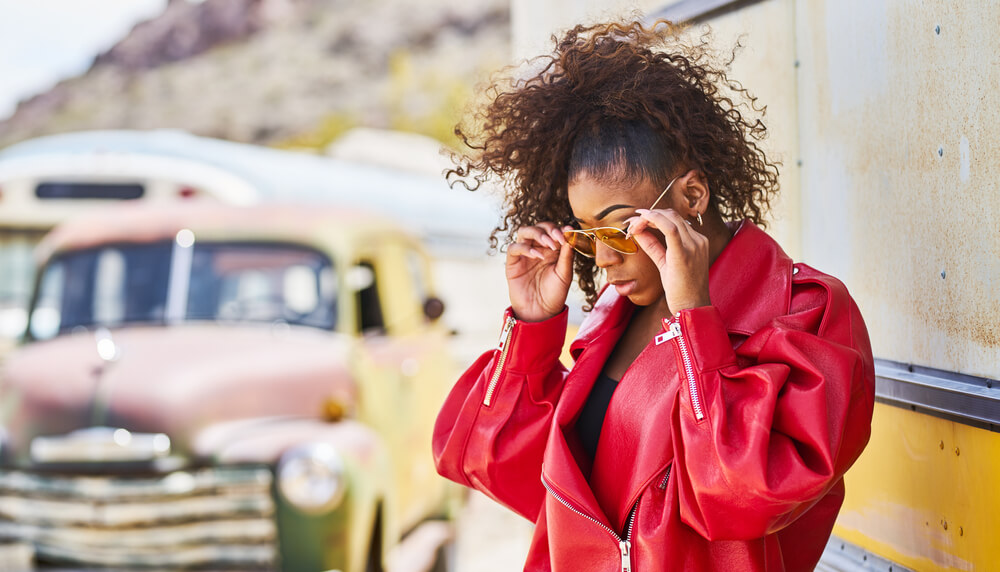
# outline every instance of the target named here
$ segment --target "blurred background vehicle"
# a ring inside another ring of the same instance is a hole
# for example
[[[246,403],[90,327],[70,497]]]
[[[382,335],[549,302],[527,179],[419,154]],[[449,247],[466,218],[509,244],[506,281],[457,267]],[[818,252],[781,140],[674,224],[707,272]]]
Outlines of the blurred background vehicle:
[[[0,150],[0,335],[6,348],[22,333],[26,322],[25,310],[33,269],[31,251],[48,229],[71,216],[121,201],[164,205],[179,201],[204,201],[238,205],[284,202],[353,206],[379,210],[416,233],[436,256],[433,271],[442,274],[443,296],[456,300],[457,308],[448,319],[452,330],[484,333],[482,321],[475,319],[483,297],[470,297],[454,278],[461,274],[468,278],[478,274],[482,284],[496,283],[497,265],[485,257],[485,236],[498,218],[498,207],[493,197],[449,189],[441,176],[394,166],[399,163],[440,164],[439,145],[413,134],[391,149],[398,135],[368,131],[364,141],[342,145],[339,154],[351,154],[351,161],[194,136],[177,130],[137,131],[119,130],[71,133],[26,141]],[[496,299],[504,295],[501,286],[485,289]],[[373,146],[383,153],[380,164],[371,159]]]
[[[40,276],[31,307],[26,343],[10,355],[1,374],[0,535],[33,543],[38,562],[90,567],[190,567],[360,571],[380,569],[403,535],[429,520],[448,520],[452,508],[448,485],[436,475],[427,447],[436,410],[456,373],[447,345],[449,333],[438,320],[445,308],[432,287],[429,258],[418,240],[383,218],[344,208],[207,205],[128,205],[75,219],[58,227],[39,247]]]

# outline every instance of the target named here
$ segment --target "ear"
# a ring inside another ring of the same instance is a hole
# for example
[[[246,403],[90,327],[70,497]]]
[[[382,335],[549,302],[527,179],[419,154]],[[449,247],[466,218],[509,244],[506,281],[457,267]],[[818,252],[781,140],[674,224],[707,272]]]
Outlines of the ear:
[[[704,214],[709,207],[710,192],[707,179],[702,171],[698,170],[691,170],[678,179],[677,183],[679,183],[678,191],[682,198],[681,204],[685,210],[681,214],[685,216],[696,217],[698,213]]]

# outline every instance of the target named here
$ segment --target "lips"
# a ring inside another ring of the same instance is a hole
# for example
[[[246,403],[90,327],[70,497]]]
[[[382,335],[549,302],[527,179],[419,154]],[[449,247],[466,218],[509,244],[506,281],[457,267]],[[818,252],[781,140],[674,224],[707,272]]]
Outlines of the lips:
[[[636,280],[614,280],[609,282],[616,290],[620,296],[628,296],[635,290],[636,284]]]

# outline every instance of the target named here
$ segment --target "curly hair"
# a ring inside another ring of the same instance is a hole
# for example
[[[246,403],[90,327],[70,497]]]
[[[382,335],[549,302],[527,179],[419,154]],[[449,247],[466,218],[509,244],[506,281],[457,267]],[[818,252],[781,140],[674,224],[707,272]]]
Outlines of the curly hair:
[[[709,33],[692,42],[683,41],[680,27],[663,20],[647,26],[637,21],[574,27],[558,39],[553,53],[526,62],[536,72],[527,78],[514,67],[506,68],[486,91],[486,101],[454,130],[469,150],[463,155],[453,157],[457,165],[446,172],[449,182],[475,190],[487,181],[499,182],[504,190],[505,215],[490,237],[491,248],[498,247],[497,233],[505,233],[508,245],[517,229],[544,221],[569,224],[573,219],[566,187],[582,174],[610,182],[637,182],[645,178],[662,186],[678,166],[702,171],[711,190],[711,203],[726,220],[747,218],[761,226],[778,186],[778,164],[768,160],[758,143],[767,135],[760,118],[766,110],[743,86],[725,74],[739,44],[723,62],[709,49]],[[599,271],[592,258],[577,256],[573,265],[589,309],[597,299]]]

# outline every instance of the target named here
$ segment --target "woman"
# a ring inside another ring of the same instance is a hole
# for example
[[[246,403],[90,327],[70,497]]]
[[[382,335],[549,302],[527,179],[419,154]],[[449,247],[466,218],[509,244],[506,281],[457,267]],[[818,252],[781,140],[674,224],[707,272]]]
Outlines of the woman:
[[[766,132],[750,106],[734,104],[729,95],[747,94],[711,63],[706,46],[683,47],[674,28],[663,22],[650,29],[637,23],[578,27],[567,33],[538,74],[496,88],[473,129],[457,130],[475,153],[457,173],[479,182],[494,176],[506,183],[508,211],[500,230],[516,229],[516,238],[506,251],[506,272],[510,301],[498,347],[482,355],[458,381],[439,414],[432,446],[440,474],[481,491],[537,524],[525,570],[811,570],[819,559],[844,495],[842,476],[868,442],[875,375],[867,333],[857,308],[840,281],[793,261],[760,228],[777,183],[777,170],[757,144]],[[569,371],[558,361],[567,326],[566,299],[574,271],[592,309],[569,349],[575,363]]]

